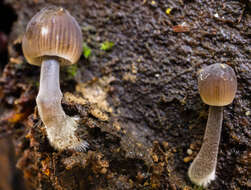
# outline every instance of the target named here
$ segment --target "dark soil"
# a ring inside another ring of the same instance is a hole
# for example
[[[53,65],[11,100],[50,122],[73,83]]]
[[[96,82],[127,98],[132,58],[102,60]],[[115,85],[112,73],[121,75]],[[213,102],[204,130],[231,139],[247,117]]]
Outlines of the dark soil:
[[[243,190],[251,188],[250,170],[251,158],[251,62],[251,0],[232,1],[226,0],[211,1],[193,0],[106,0],[73,0],[69,1],[63,0],[5,0],[1,5],[1,10],[10,9],[1,12],[1,18],[9,21],[9,25],[1,25],[0,32],[8,38],[8,55],[7,57],[7,45],[1,53],[5,58],[1,59],[0,98],[0,138],[8,138],[11,153],[0,152],[0,158],[7,155],[17,155],[8,162],[11,168],[15,165],[22,173],[26,189],[58,189],[115,190],[138,189],[142,190],[159,189],[183,190],[200,189],[191,183],[187,175],[188,167],[200,149],[207,119],[208,107],[202,102],[198,93],[196,72],[202,67],[215,63],[224,63],[229,65],[235,70],[238,80],[238,89],[236,97],[232,104],[224,108],[224,119],[217,166],[217,178],[206,189],[213,190],[225,190],[239,189]],[[20,40],[31,17],[39,10],[50,4],[64,6],[77,20],[82,28],[84,41],[93,51],[88,59],[82,56],[76,67],[67,67],[61,69],[61,87],[64,94],[63,106],[67,114],[81,116],[78,134],[91,145],[87,152],[56,151],[49,145],[43,125],[37,113],[35,99],[38,89],[39,67],[30,66],[23,57]],[[15,169],[11,169],[16,177],[10,184],[10,189],[24,189]],[[100,44],[106,41],[114,42],[114,46],[108,51],[100,50]],[[4,173],[0,170],[0,190],[2,186]],[[9,144],[4,141],[0,146],[0,150]],[[0,37],[0,45],[5,42]],[[165,12],[171,7],[171,13]],[[20,185],[13,187],[15,183]]]

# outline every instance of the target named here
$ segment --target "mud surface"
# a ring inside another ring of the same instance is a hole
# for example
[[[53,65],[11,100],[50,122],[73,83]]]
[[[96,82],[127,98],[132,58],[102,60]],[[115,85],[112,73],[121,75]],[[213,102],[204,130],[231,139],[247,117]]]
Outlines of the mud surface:
[[[8,35],[8,60],[1,61],[0,96],[1,102],[0,137],[12,137],[14,145],[18,168],[22,171],[27,189],[98,189],[120,190],[131,189],[149,190],[154,189],[201,189],[190,182],[187,176],[188,167],[199,151],[203,138],[208,112],[208,106],[202,103],[198,93],[196,74],[199,69],[214,63],[224,63],[229,65],[236,71],[238,82],[238,89],[236,97],[232,104],[224,108],[224,119],[217,166],[217,178],[207,189],[213,190],[222,189],[247,189],[251,187],[250,174],[251,147],[250,143],[251,133],[251,65],[250,60],[251,56],[251,5],[249,0],[231,1],[172,0],[168,1],[130,0],[84,1],[28,0],[18,1],[5,0],[5,6],[11,6],[18,18]],[[31,17],[39,10],[50,4],[64,6],[78,21],[82,29],[84,41],[93,51],[87,59],[82,56],[76,67],[61,68],[61,88],[64,93],[63,105],[67,114],[80,116],[81,122],[78,131],[80,137],[87,140],[90,145],[89,151],[78,153],[70,151],[58,152],[49,145],[44,128],[37,113],[35,99],[38,90],[39,68],[28,65],[22,54],[20,40]],[[107,40],[116,44],[108,51],[101,50],[100,45]]]

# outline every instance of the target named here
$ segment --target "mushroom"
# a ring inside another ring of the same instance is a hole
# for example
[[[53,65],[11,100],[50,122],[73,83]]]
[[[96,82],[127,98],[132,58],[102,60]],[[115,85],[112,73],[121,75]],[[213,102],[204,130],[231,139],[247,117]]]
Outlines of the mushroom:
[[[78,125],[78,117],[71,117],[65,114],[61,104],[62,96],[59,79],[60,66],[69,65],[76,63],[80,57],[82,50],[82,35],[80,27],[74,18],[70,15],[68,11],[61,7],[51,6],[43,9],[34,16],[28,24],[22,42],[22,47],[24,55],[28,62],[33,65],[41,66],[40,81],[39,93],[36,99],[39,114],[45,126],[48,138],[51,145],[57,150],[72,149],[81,151],[87,149],[88,143],[78,138],[75,133]]]
[[[191,181],[196,184],[202,186],[206,187],[216,177],[215,173],[216,171],[217,157],[220,138],[222,125],[223,115],[223,106],[230,104],[234,99],[237,88],[237,81],[235,73],[233,69],[229,66],[225,64],[214,64],[200,70],[198,74],[198,85],[201,98],[205,104],[210,105],[208,118],[202,146],[198,154],[190,166],[188,171],[188,175]]]

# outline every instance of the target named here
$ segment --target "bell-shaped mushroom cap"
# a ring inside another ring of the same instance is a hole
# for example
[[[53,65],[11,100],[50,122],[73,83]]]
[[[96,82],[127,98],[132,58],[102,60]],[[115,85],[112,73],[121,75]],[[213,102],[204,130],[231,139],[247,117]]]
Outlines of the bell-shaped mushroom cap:
[[[215,64],[208,66],[205,68],[200,70],[198,74],[198,84],[200,95],[204,103],[205,103],[212,106],[224,106],[229,104],[232,103],[233,99],[234,99],[237,88],[237,81],[235,73],[233,69],[229,66],[225,64]]]
[[[59,60],[62,65],[68,65],[73,64],[77,62],[82,52],[82,35],[81,30],[78,24],[74,18],[70,15],[68,11],[61,7],[51,6],[43,9],[35,15],[27,25],[26,32],[23,38],[22,43],[22,47],[24,55],[28,62],[31,64],[40,66],[44,58],[53,57]]]

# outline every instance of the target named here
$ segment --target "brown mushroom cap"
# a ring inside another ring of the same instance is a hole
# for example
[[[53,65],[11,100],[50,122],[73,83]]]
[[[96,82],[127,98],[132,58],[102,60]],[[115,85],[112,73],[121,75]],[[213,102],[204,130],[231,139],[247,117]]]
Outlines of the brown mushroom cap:
[[[198,74],[198,84],[200,95],[204,103],[205,103],[212,106],[224,106],[229,104],[232,103],[233,99],[234,99],[237,88],[237,81],[235,73],[233,69],[229,66],[225,64],[215,64],[208,66],[205,68],[200,70]]]
[[[35,15],[27,25],[26,32],[23,38],[22,43],[22,47],[24,55],[28,62],[31,64],[40,66],[44,58],[53,57],[59,60],[62,65],[68,65],[73,64],[77,62],[82,52],[82,35],[81,30],[78,24],[74,18],[70,15],[68,11],[61,7],[51,6],[43,9]]]

